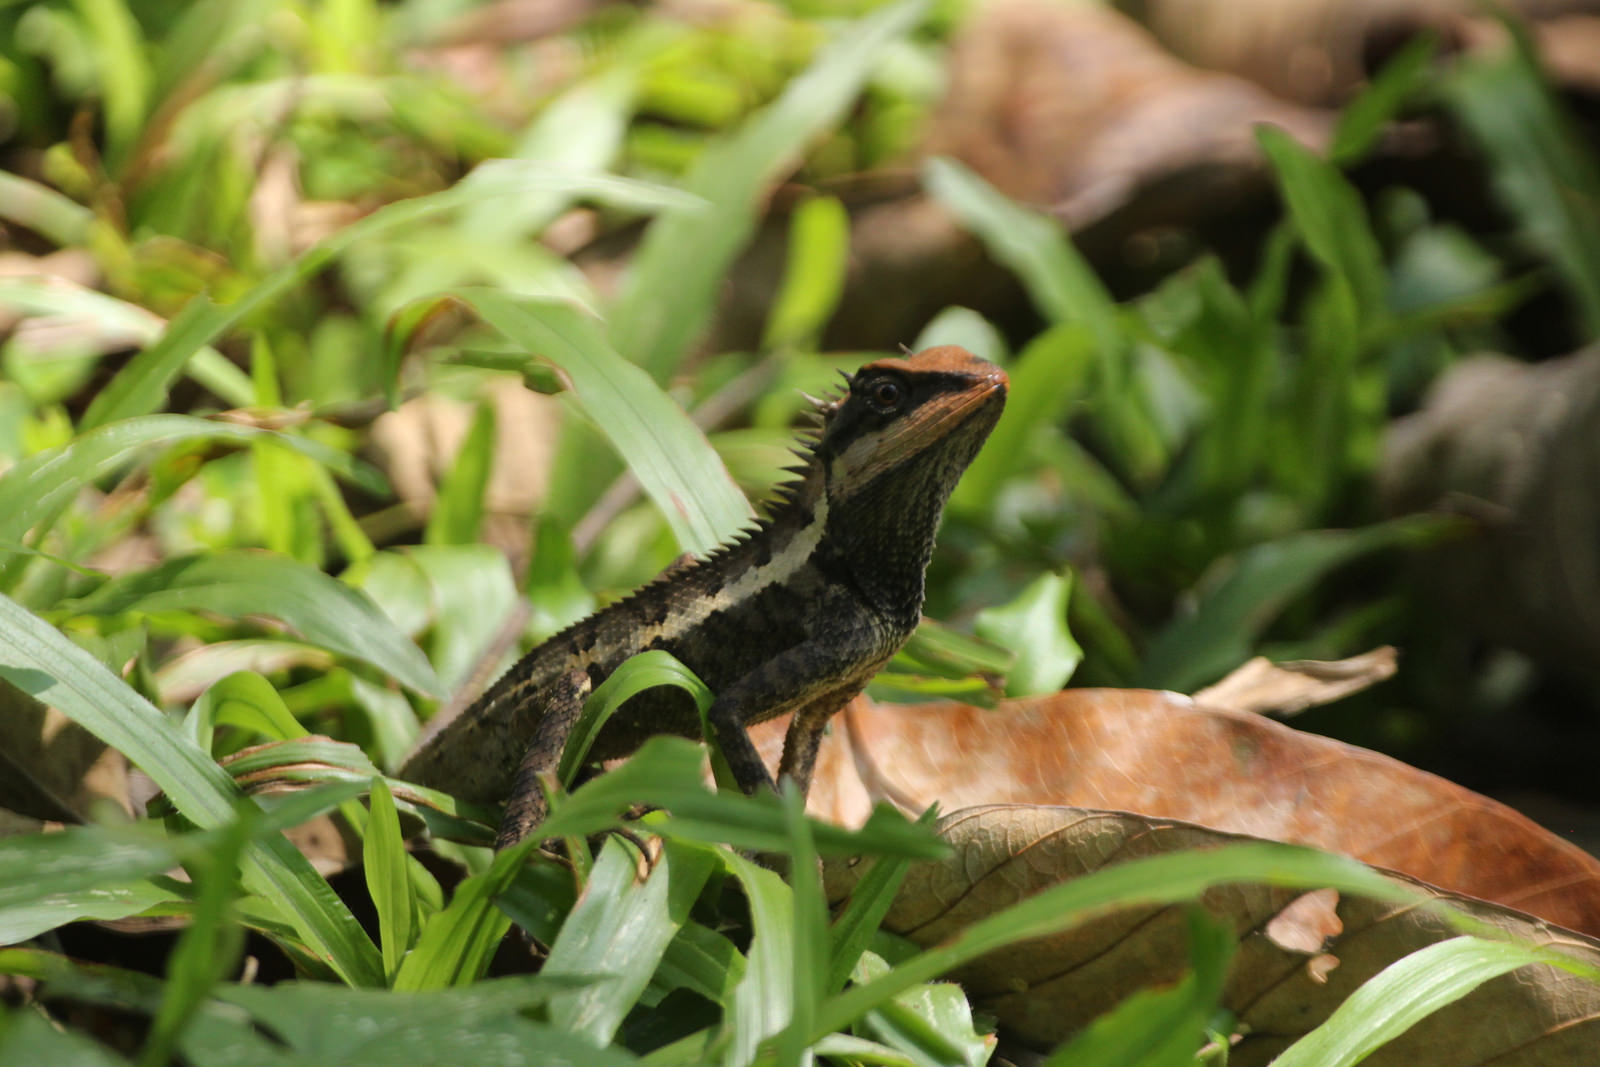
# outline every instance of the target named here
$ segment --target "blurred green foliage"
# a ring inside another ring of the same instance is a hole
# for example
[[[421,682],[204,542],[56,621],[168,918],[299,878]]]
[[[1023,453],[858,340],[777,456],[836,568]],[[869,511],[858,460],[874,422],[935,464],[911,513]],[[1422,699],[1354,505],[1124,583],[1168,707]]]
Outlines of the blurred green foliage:
[[[617,1063],[654,1049],[659,1063],[823,1048],[838,1062],[982,1062],[991,1047],[953,986],[919,985],[939,972],[874,930],[907,862],[936,848],[923,830],[885,814],[855,836],[805,822],[791,797],[745,800],[706,793],[692,747],[660,741],[631,766],[558,799],[550,833],[570,841],[574,870],[482,849],[495,816],[387,778],[429,715],[564,623],[738,529],[779,477],[801,399],[869,355],[817,350],[846,278],[850,213],[820,194],[792,213],[786,273],[755,352],[703,353],[695,346],[776,182],[823,180],[904,161],[942,87],[942,46],[959,6],[794,0],[691,24],[649,8],[613,7],[527,48],[467,50],[469,71],[432,43],[469,8],[457,0],[52,0],[0,6],[0,216],[16,256],[64,255],[72,270],[0,275],[0,309],[19,320],[0,349],[0,676],[120,748],[166,792],[172,837],[93,830],[17,840],[0,870],[52,861],[60,878],[0,886],[0,941],[34,936],[76,919],[179,914],[193,919],[162,979],[77,967],[29,949],[0,954],[0,969],[152,1017],[144,1058],[276,1055],[240,1011],[310,1058],[384,1054],[309,1020],[359,1019],[412,1059],[451,1056],[502,1038]],[[1021,339],[961,307],[940,314],[914,343],[962,343],[1006,365],[1014,384],[1007,414],[952,499],[929,583],[929,622],[873,687],[878,696],[982,702],[1076,682],[1196,689],[1256,653],[1339,656],[1394,638],[1409,620],[1396,560],[1452,532],[1430,517],[1378,521],[1371,484],[1384,426],[1461,353],[1505,342],[1504,319],[1531,294],[1559,286],[1581,331],[1600,323],[1599,176],[1525,47],[1439,75],[1415,46],[1347,110],[1330,163],[1271,128],[1258,133],[1285,208],[1248,279],[1203,256],[1147,294],[1118,303],[1051,217],[1009,200],[954,160],[926,161],[923,183],[1026,288],[1041,328]],[[1367,201],[1346,175],[1390,117],[1425,100],[1450,108],[1491,163],[1522,243],[1481,242],[1401,188]],[[547,489],[531,516],[527,567],[478,542],[494,516],[495,389],[552,392]],[[1133,999],[1062,1053],[1064,1063],[1160,1030],[1177,1035],[1141,1062],[1183,1062],[1213,1025],[1228,943],[1196,921],[1192,975],[1178,988]],[[373,421],[400,400],[460,406],[468,426],[425,514],[401,502],[373,462]],[[336,808],[363,843],[378,944],[278,830],[288,818]],[[228,982],[240,923],[270,937],[313,983],[257,989]],[[673,812],[643,828],[670,841],[648,880],[618,838],[592,856],[583,840],[639,801]],[[880,856],[847,910],[828,927],[808,858],[851,849]],[[640,237],[620,286],[599,287],[563,253],[572,231]],[[544,976],[478,981],[512,918],[552,946]],[[1115,899],[1179,899],[1266,860],[1207,858]],[[449,896],[400,841],[420,819],[473,874]],[[0,1037],[44,1054],[71,1042],[25,1017]],[[794,890],[729,846],[795,855]],[[240,801],[235,784],[319,785],[285,802]],[[987,930],[997,945],[1041,931],[1038,917],[999,916]],[[741,886],[748,909],[721,910],[722,881]],[[1308,886],[1349,874],[1306,858]]]

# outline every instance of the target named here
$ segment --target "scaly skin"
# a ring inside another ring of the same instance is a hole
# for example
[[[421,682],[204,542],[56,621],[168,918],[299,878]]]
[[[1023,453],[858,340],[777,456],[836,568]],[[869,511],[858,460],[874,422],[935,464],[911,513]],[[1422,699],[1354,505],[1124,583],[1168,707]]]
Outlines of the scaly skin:
[[[855,373],[842,396],[820,405],[821,429],[801,450],[796,480],[780,487],[769,518],[704,559],[672,568],[633,594],[555,635],[525,656],[455,720],[431,728],[400,775],[481,803],[510,797],[497,848],[525,837],[546,813],[536,776],[555,767],[584,697],[626,659],[647,649],[664,648],[696,673],[717,694],[708,716],[737,781],[748,793],[773,783],[744,728],[793,711],[779,771],[807,790],[821,732],[832,714],[854,697],[908,639],[920,620],[925,571],[944,504],[1002,412],[1008,383],[1001,369],[954,345],[868,364]],[[589,754],[596,761],[628,755],[654,734],[701,735],[693,702],[681,691],[661,687],[635,696],[606,723]]]

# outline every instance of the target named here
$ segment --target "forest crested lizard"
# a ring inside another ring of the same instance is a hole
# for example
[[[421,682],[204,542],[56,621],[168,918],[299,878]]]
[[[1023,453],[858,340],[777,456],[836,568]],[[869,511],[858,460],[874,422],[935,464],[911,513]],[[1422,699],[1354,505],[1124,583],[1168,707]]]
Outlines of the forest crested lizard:
[[[707,716],[738,784],[748,793],[773,783],[745,728],[792,711],[779,772],[807,791],[821,734],[829,718],[860,691],[908,639],[920,620],[925,572],[945,502],[1001,414],[1009,384],[1003,370],[957,346],[944,346],[863,365],[840,396],[818,402],[819,426],[797,451],[796,479],[780,487],[766,519],[703,559],[676,565],[639,590],[551,637],[520,660],[463,713],[429,731],[399,774],[479,803],[509,797],[497,849],[523,839],[547,813],[538,775],[554,769],[587,694],[628,658],[647,649],[665,649],[694,671],[716,695]],[[601,729],[588,757],[594,762],[628,755],[654,734],[701,735],[699,715],[687,693],[663,686],[631,698]]]

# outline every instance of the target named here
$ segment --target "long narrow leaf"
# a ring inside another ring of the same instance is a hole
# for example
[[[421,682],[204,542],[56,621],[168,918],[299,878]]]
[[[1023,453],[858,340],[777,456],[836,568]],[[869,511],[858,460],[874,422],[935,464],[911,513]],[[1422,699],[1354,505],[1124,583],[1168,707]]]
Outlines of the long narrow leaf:
[[[1486,981],[1521,967],[1542,962],[1562,967],[1567,961],[1558,954],[1528,946],[1463,936],[1428,946],[1394,963],[1359,988],[1324,1021],[1273,1061],[1273,1067],[1351,1067],[1432,1013],[1460,999]]]
[[[441,687],[425,656],[363,593],[298,560],[263,552],[234,551],[169,559],[155,567],[114,579],[72,606],[86,614],[112,615],[124,612],[203,611],[234,618],[258,614],[281,619],[299,632],[308,642],[371,663],[410,688],[436,696]]]
[[[175,724],[83,650],[9,598],[0,596],[0,678],[61,712],[118,751],[146,773],[190,821],[203,828],[219,827],[232,819],[238,795],[229,776]],[[274,902],[292,922],[305,943],[348,982],[363,985],[382,984],[382,970],[376,947],[308,860],[281,835],[274,835],[246,849],[244,885]]]
[[[751,520],[752,509],[701,432],[686,415],[644,372],[617,354],[604,337],[598,323],[572,307],[552,301],[522,300],[491,289],[466,289],[456,293],[482,317],[528,351],[556,365],[571,381],[573,392],[655,502],[685,550],[705,554]]]

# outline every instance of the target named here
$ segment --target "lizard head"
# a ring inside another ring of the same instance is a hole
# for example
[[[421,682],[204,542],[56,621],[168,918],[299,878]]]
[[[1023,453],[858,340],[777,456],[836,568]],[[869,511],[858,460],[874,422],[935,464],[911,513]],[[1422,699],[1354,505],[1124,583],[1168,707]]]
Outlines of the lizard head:
[[[861,493],[874,493],[890,506],[908,493],[935,501],[938,510],[998,420],[1006,398],[1009,380],[1002,369],[958,346],[939,346],[902,358],[883,359],[866,365],[848,379],[847,390],[823,409],[824,425],[815,451],[825,468],[828,500],[841,503]]]

